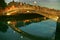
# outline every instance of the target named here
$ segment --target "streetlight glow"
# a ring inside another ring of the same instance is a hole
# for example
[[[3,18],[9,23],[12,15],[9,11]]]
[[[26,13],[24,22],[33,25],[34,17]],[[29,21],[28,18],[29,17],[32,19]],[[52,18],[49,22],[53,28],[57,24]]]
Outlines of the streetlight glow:
[[[6,22],[9,24],[12,22],[10,21]]]
[[[9,13],[5,14],[8,15],[12,15]]]
[[[31,11],[26,11],[29,12]]]

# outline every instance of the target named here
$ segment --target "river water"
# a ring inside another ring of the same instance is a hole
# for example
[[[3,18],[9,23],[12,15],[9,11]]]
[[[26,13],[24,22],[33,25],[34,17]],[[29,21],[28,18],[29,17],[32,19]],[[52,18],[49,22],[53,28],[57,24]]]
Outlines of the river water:
[[[56,21],[49,19],[44,19],[44,17],[38,17],[34,18],[36,17],[31,18],[27,17],[30,19],[24,19],[24,17],[22,21],[20,18],[16,19],[11,19],[10,17],[10,20],[7,21],[0,21],[0,40],[38,40],[36,39],[41,40],[51,40],[55,38],[56,25]],[[18,30],[21,30],[25,33],[19,33],[13,30],[11,27],[15,27],[11,25],[16,25],[14,26],[20,29]],[[4,19],[6,20],[6,18]],[[8,19],[9,19],[9,18],[8,18]]]
[[[8,26],[8,24],[10,20],[8,21],[0,21],[0,40],[54,40],[55,39],[54,36],[55,38],[56,25],[57,22],[51,19],[42,20],[39,16],[38,18],[28,19],[22,20],[18,19],[20,20],[14,20],[12,21],[14,25],[15,25],[21,30],[22,30],[27,33],[25,35],[29,35],[28,36],[24,36],[24,35],[23,33],[23,35],[13,30],[10,26],[9,24]],[[60,10],[60,7],[59,9],[60,6],[60,2],[59,4],[60,0],[30,0],[32,1],[26,0],[21,0],[19,1],[24,2],[35,5],[39,5],[45,7],[52,8]],[[33,4],[33,1],[37,1],[37,4]],[[11,1],[6,1],[7,3]],[[16,1],[17,1],[18,0],[16,0]],[[16,24],[14,24],[14,23],[15,23]]]

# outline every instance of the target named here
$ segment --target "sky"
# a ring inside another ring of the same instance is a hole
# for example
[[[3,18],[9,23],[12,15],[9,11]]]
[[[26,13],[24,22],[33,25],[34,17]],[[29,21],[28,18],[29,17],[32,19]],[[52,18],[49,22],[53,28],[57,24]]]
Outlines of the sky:
[[[44,2],[59,2],[60,0],[14,0],[15,1],[26,2],[30,1],[29,2],[35,1]],[[4,0],[8,3],[10,2],[13,1],[13,0]]]
[[[60,10],[60,0],[15,0],[14,1],[20,2],[18,1],[23,2],[30,4],[34,4],[34,1],[38,2],[34,5],[37,5],[50,8],[55,9],[56,9]],[[12,1],[14,0],[12,0],[5,0],[6,3],[8,3]]]

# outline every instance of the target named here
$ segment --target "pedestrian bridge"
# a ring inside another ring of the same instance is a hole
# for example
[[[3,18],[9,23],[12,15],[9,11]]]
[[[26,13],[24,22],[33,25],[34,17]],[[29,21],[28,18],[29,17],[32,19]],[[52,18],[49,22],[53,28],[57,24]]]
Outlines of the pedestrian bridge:
[[[7,16],[11,15],[22,14],[20,13],[24,14],[31,13],[29,14],[34,13],[45,16],[46,17],[54,20],[57,21],[57,20],[60,16],[60,10],[57,10],[44,7],[34,5],[24,4],[22,5],[16,5],[18,6],[13,5],[9,7],[9,6],[5,8],[4,13],[3,11],[3,15],[9,15]]]

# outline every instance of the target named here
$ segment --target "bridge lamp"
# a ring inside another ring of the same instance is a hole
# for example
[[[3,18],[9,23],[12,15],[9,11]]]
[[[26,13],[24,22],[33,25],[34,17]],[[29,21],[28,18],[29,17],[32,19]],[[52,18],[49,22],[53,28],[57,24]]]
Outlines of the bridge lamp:
[[[5,14],[8,15],[12,15],[9,13]]]
[[[55,18],[52,19],[56,21],[57,21],[59,17],[55,17]]]
[[[31,11],[26,11],[29,12]]]
[[[56,19],[57,21],[59,17],[57,17]]]

